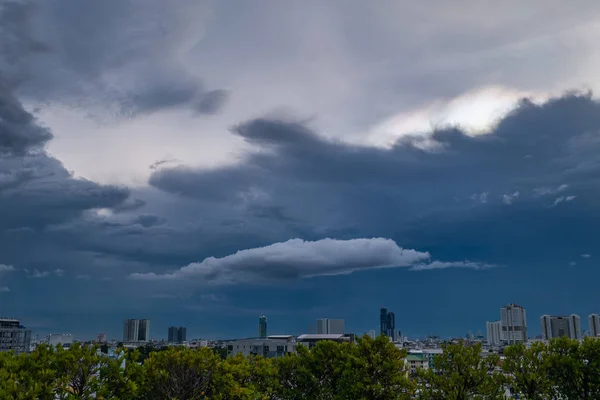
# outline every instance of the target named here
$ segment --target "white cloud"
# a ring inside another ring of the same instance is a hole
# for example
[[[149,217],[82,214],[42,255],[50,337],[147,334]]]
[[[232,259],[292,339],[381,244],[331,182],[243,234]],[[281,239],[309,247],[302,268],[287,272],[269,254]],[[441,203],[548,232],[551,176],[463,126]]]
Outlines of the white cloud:
[[[2,286],[4,287],[0,287],[0,293],[10,292],[10,289],[8,287]]]
[[[28,275],[29,278],[39,279],[48,277],[52,275],[54,275],[58,277],[62,277],[63,276],[65,271],[61,269],[57,269],[50,271],[51,270],[41,271],[37,269],[35,269],[31,272],[25,269],[25,271]]]
[[[0,273],[7,272],[11,272],[16,270],[12,265],[0,264]]]
[[[507,205],[511,205],[520,195],[519,191],[517,191],[512,194],[506,194],[502,195],[502,199],[503,203]]]
[[[453,268],[465,268],[477,270],[487,269],[496,267],[495,265],[489,264],[470,261],[448,262],[438,261],[434,261],[427,264],[421,264],[413,266],[410,270],[417,271]]]
[[[537,197],[538,196],[542,196],[559,193],[565,190],[569,187],[567,184],[563,184],[555,188],[542,187],[534,189],[533,191],[533,195]]]
[[[568,264],[571,266],[575,266],[576,264],[576,262],[572,261]]]
[[[564,202],[569,202],[575,199],[578,196],[561,196],[556,198],[553,204],[553,206],[556,206]]]
[[[479,194],[472,194],[470,198],[475,201],[478,201],[483,204],[487,203],[490,192],[488,191],[486,191]]]
[[[581,254],[581,257],[584,258],[588,259],[591,258],[591,254],[590,254],[584,253],[586,254]]]
[[[221,283],[261,282],[273,280],[286,280],[308,278],[319,276],[348,274],[361,270],[384,268],[415,267],[415,269],[429,269],[455,267],[462,267],[480,269],[486,265],[468,262],[452,263],[430,262],[430,253],[401,248],[391,239],[381,238],[341,240],[329,238],[311,242],[298,239],[293,239],[263,247],[244,250],[222,258],[209,257],[201,262],[190,264],[169,274],[135,273],[129,277],[136,280],[172,280],[195,279],[203,281]],[[428,264],[434,267],[427,268]]]

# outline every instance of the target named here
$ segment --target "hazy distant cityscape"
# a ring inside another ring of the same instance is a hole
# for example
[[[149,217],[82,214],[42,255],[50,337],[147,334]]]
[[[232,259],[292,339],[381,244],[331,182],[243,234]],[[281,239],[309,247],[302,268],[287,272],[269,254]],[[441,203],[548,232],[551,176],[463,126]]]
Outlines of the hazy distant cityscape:
[[[102,332],[93,340],[78,339],[69,333],[54,333],[40,338],[17,319],[11,318],[0,318],[0,351],[12,351],[16,353],[30,352],[39,344],[44,343],[54,347],[60,345],[67,348],[75,342],[96,343],[115,348],[120,345],[131,348],[149,345],[161,347],[179,345],[193,348],[200,347],[224,347],[229,355],[261,355],[267,357],[279,357],[296,351],[296,346],[301,344],[311,348],[318,342],[325,340],[340,342],[354,341],[356,337],[366,335],[374,339],[377,335],[384,335],[399,348],[407,348],[410,354],[416,354],[441,351],[441,343],[463,340],[482,343],[488,351],[497,351],[508,345],[536,341],[547,341],[554,338],[565,337],[572,339],[581,340],[585,337],[600,337],[600,314],[590,314],[587,319],[588,329],[582,330],[581,317],[576,314],[565,316],[543,315],[539,318],[541,334],[534,337],[529,336],[526,309],[520,305],[508,304],[500,309],[498,320],[485,322],[485,336],[480,330],[475,334],[470,330],[464,337],[444,338],[437,336],[429,336],[425,338],[408,338],[396,325],[396,314],[386,308],[381,308],[379,315],[379,329],[365,332],[346,332],[344,319],[326,318],[317,318],[313,327],[312,323],[307,332],[298,335],[269,332],[267,315],[261,314],[257,319],[257,336],[247,338],[232,338],[224,340],[188,339],[186,326],[170,326],[165,333],[152,332],[150,319],[128,319],[123,322],[123,337],[110,339]]]

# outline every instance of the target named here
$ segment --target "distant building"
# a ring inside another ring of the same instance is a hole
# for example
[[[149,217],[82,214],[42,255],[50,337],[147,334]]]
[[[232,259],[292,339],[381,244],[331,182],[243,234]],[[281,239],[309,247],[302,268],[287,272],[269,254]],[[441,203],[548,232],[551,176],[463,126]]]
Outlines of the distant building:
[[[171,326],[168,330],[168,342],[171,343],[175,343],[182,344],[187,340],[186,327],[181,326],[177,327],[175,326]]]
[[[376,337],[376,331],[374,330],[369,330],[367,334],[368,334],[368,335],[371,339],[375,339]]]
[[[124,321],[123,342],[146,342],[150,340],[150,321],[146,319],[129,319]]]
[[[598,314],[591,314],[588,316],[589,332],[589,336],[596,337],[600,336],[600,315]]]
[[[388,312],[387,308],[380,308],[380,334],[387,336],[393,341],[396,339],[395,316],[394,312]]]
[[[410,353],[405,357],[405,362],[408,368],[407,372],[411,375],[416,375],[419,369],[429,369],[430,360],[427,354],[419,353]]]
[[[515,304],[510,304],[501,308],[501,340],[504,344],[527,343],[527,334],[526,311],[523,307]]]
[[[16,354],[27,352],[30,350],[31,338],[31,331],[25,328],[18,319],[4,318],[0,318],[0,352],[5,352],[12,351]]]
[[[140,319],[139,322],[138,341],[145,342],[150,341],[150,321],[147,319]]]
[[[352,341],[352,337],[350,335],[338,334],[304,334],[297,337],[297,342],[309,348],[310,349],[314,347],[318,342],[326,340],[330,341],[341,342],[348,342]]]
[[[317,334],[344,334],[345,325],[345,321],[342,319],[335,319],[323,318],[317,320]]]
[[[501,333],[502,327],[501,329],[502,321],[492,321],[494,322],[486,321],[486,337],[488,345],[493,346],[497,346],[501,344]]]
[[[259,337],[262,338],[266,338],[267,336],[267,318],[265,315],[261,314],[259,317]]]
[[[281,357],[285,356],[287,354],[294,353],[296,348],[296,343],[292,335],[273,335],[266,338],[260,338],[240,339],[232,341],[226,343],[228,355],[233,355],[242,354],[243,356],[258,355],[268,358]]]
[[[73,342],[73,336],[70,334],[50,334],[49,336],[48,334],[46,341],[49,346],[55,347],[60,344],[63,348],[67,348],[71,346]]]
[[[99,343],[105,343],[107,342],[107,338],[106,334],[102,333],[101,333],[97,335],[96,342]]]
[[[568,337],[574,339],[582,339],[580,316],[573,314],[569,316],[559,316],[543,315],[540,319],[542,338],[545,340],[549,340],[553,338],[564,337]]]

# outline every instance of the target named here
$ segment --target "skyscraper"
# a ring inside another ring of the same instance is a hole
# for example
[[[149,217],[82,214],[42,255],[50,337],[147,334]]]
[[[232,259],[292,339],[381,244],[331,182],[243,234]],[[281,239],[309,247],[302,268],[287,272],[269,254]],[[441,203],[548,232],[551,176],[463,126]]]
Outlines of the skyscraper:
[[[139,335],[139,320],[135,319],[128,319],[124,321],[123,338],[123,342],[136,342]]]
[[[381,308],[380,311],[380,335],[387,335],[388,329],[388,315],[387,308]]]
[[[320,319],[317,319],[317,334],[344,334],[345,325],[345,321],[342,319],[335,319],[324,318]]]
[[[526,311],[523,307],[515,304],[510,304],[501,308],[501,342],[508,344],[514,344],[518,342],[527,342],[527,334]]]
[[[168,342],[170,343],[174,343],[177,339],[178,328],[174,326],[170,326],[168,329]]]
[[[186,331],[186,327],[181,326],[177,327],[175,326],[171,326],[168,330],[168,342],[171,343],[176,343],[180,344],[184,343],[187,339]]]
[[[559,316],[543,315],[540,319],[541,330],[543,339],[547,340],[559,337],[568,337],[572,339],[582,339],[580,317],[575,314],[568,316]]]
[[[492,346],[496,346],[501,344],[501,321],[492,321],[494,322],[486,321],[486,331],[487,341],[488,345]]]
[[[124,321],[123,340],[125,342],[150,341],[150,321],[146,319],[128,319]]]
[[[138,341],[149,341],[150,339],[150,320],[146,319],[141,319],[140,321],[139,319]]]
[[[590,336],[595,337],[600,336],[600,315],[598,314],[590,314],[588,317],[589,331]]]
[[[395,316],[394,312],[388,312],[386,308],[380,308],[380,334],[387,336],[393,341],[396,339]]]
[[[259,337],[262,338],[266,338],[267,336],[267,318],[265,315],[261,314],[259,317]]]

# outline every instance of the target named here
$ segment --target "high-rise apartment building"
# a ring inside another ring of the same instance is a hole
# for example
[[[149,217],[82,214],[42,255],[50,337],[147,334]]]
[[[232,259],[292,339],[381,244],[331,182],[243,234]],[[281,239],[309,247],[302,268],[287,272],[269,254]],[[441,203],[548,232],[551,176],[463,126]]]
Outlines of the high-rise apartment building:
[[[493,346],[497,346],[501,344],[501,329],[502,331],[501,325],[502,325],[501,321],[492,321],[494,322],[486,321],[486,336],[488,345]]]
[[[267,329],[267,317],[264,315],[262,313],[259,317],[259,337],[262,338],[267,338],[268,334]]]
[[[124,321],[123,340],[125,342],[145,342],[150,340],[150,321],[147,319],[129,319]]]
[[[582,339],[580,317],[575,314],[568,316],[559,316],[543,315],[540,319],[540,323],[542,335],[542,338],[546,340],[559,337],[568,337],[574,339]]]
[[[371,339],[375,339],[376,337],[376,331],[374,330],[369,330],[367,334],[368,334],[368,335]]]
[[[387,336],[393,341],[396,339],[395,316],[394,312],[388,312],[387,308],[380,308],[380,334]]]
[[[0,318],[0,352],[7,352],[12,350],[16,354],[28,352],[31,344],[31,331],[27,329],[22,325],[21,325],[19,320],[8,318]]]
[[[177,327],[175,326],[171,326],[168,330],[168,342],[171,343],[176,343],[181,344],[185,342],[187,340],[186,327],[181,326]]]
[[[48,345],[55,347],[60,344],[63,348],[67,348],[71,346],[73,342],[73,336],[70,334],[49,334],[46,340]]]
[[[317,334],[344,334],[345,325],[345,321],[342,319],[335,319],[324,318],[320,319],[317,319]]]
[[[589,335],[593,337],[595,337],[600,336],[600,315],[598,314],[590,314],[588,317],[589,331]]]
[[[521,342],[527,342],[527,334],[526,311],[523,307],[515,304],[510,304],[501,308],[501,341],[506,344],[513,344]]]

